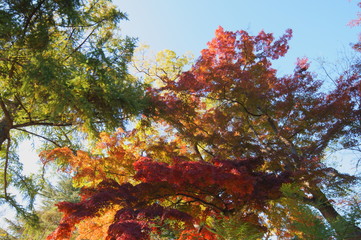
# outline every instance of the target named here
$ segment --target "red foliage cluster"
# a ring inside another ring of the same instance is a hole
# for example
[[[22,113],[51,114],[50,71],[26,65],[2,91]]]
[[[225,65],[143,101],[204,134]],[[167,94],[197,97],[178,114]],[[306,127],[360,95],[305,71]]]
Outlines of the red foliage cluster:
[[[223,211],[229,211],[234,207],[257,202],[262,205],[264,200],[273,198],[279,196],[279,188],[282,183],[287,181],[287,174],[283,173],[279,176],[259,172],[255,172],[255,167],[263,162],[260,158],[249,158],[251,159],[231,160],[214,160],[213,163],[192,161],[176,161],[171,165],[164,163],[155,162],[149,159],[144,159],[135,163],[135,168],[137,171],[135,178],[146,183],[167,183],[174,192],[173,194],[186,196],[206,202],[205,198],[208,196],[213,196],[221,202],[218,203],[214,202],[213,204]]]
[[[128,183],[120,185],[112,180],[105,180],[94,189],[83,189],[82,196],[82,201],[78,203],[62,202],[58,204],[59,211],[63,212],[64,216],[61,223],[57,229],[48,239],[65,239],[69,238],[77,223],[86,218],[97,216],[102,210],[115,205],[121,209],[116,213],[113,224],[109,227],[107,239],[148,239],[151,231],[151,223],[168,219],[174,219],[188,223],[192,230],[192,222],[199,216],[194,216],[171,207],[163,207],[156,203],[174,197],[182,197],[182,201],[202,205],[206,208],[205,213],[210,211],[216,214],[231,212],[247,204],[262,207],[265,200],[279,197],[281,184],[288,181],[288,177],[284,175],[279,176],[257,172],[253,169],[263,162],[260,158],[244,159],[232,161],[228,160],[216,160],[212,163],[185,161],[177,161],[172,165],[156,162],[149,159],[142,159],[134,164],[137,171],[135,178],[142,182],[134,186]]]
[[[152,193],[155,189],[149,184],[139,184],[135,186],[128,183],[120,185],[112,180],[105,180],[94,189],[83,189],[82,196],[82,201],[78,203],[62,202],[57,204],[59,211],[65,213],[59,227],[47,239],[67,239],[71,237],[71,232],[75,229],[75,225],[84,219],[94,217],[101,213],[101,211],[114,205],[119,206],[120,210],[116,214],[114,218],[114,223],[109,227],[107,239],[148,239],[149,231],[149,226],[154,218],[167,219],[176,219],[181,221],[190,222],[191,218],[188,214],[179,211],[175,209],[166,209],[156,204],[148,206],[149,202],[145,202],[148,197],[155,197],[147,194]]]
[[[134,210],[129,208],[124,208],[118,211],[115,216],[113,224],[109,227],[108,233],[107,240],[123,239],[130,240],[140,240],[149,239],[149,234],[151,230],[150,226],[154,221],[158,217],[162,222],[166,219],[172,219],[181,220],[187,222],[191,222],[191,217],[187,214],[181,212],[174,209],[168,209],[161,206],[157,204],[152,205],[144,208]]]
[[[272,69],[268,69],[271,65],[270,60],[276,59],[284,55],[288,49],[287,41],[292,37],[292,30],[287,30],[286,34],[279,39],[275,41],[272,34],[267,34],[262,31],[256,36],[250,36],[247,32],[243,31],[232,32],[224,31],[221,27],[216,30],[216,36],[212,41],[208,43],[208,48],[203,50],[200,58],[190,72],[183,73],[176,85],[178,91],[184,90],[191,91],[212,92],[226,85],[228,88],[235,81],[241,81],[245,84],[253,84],[252,77],[271,77],[275,71]],[[243,85],[243,89],[248,89],[247,85]]]
[[[318,80],[308,71],[309,63],[306,58],[298,59],[293,75],[278,77],[275,69],[271,68],[272,60],[282,56],[287,52],[288,47],[287,42],[293,33],[289,30],[278,40],[274,39],[273,35],[261,32],[254,37],[243,31],[231,32],[219,28],[216,32],[216,37],[211,41],[191,70],[181,74],[178,81],[172,82],[160,89],[151,90],[153,102],[156,107],[156,114],[178,130],[179,137],[189,139],[193,142],[200,143],[207,146],[206,153],[224,158],[233,158],[255,156],[262,156],[273,164],[274,169],[281,170],[287,168],[295,171],[301,168],[308,159],[320,158],[327,145],[334,139],[338,138],[340,133],[353,121],[359,120],[360,80],[360,75],[356,68],[352,73],[347,73],[337,81],[337,85],[334,90],[329,93],[321,93],[322,82]]]

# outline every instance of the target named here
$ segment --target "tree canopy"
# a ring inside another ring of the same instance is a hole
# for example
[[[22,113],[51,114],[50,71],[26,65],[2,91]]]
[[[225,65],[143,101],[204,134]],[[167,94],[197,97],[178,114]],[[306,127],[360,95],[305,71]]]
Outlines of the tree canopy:
[[[132,132],[120,129],[116,134],[103,134],[100,142],[92,152],[79,151],[75,153],[67,148],[60,148],[42,153],[43,162],[56,161],[63,166],[63,170],[72,172],[76,183],[82,186],[81,201],[77,203],[63,202],[58,203],[58,209],[65,214],[59,226],[47,239],[68,239],[77,226],[79,231],[90,226],[108,239],[150,239],[155,238],[198,239],[228,239],[227,236],[241,236],[245,239],[258,239],[275,234],[283,239],[358,239],[361,235],[358,219],[340,214],[332,202],[331,193],[338,197],[345,195],[358,178],[339,172],[323,162],[329,147],[339,145],[346,147],[359,145],[360,95],[360,75],[355,66],[338,78],[334,88],[324,91],[320,80],[308,71],[309,64],[307,59],[299,59],[293,74],[278,76],[276,69],[272,68],[272,62],[286,54],[292,31],[288,30],[278,40],[271,34],[262,31],[255,37],[244,31],[228,32],[221,27],[216,30],[215,37],[188,71],[181,70],[187,64],[186,57],[177,57],[169,51],[153,69],[141,65],[136,68],[146,74],[146,79],[156,81],[147,91],[151,101],[150,107]],[[99,218],[107,216],[107,224]]]
[[[34,180],[21,175],[21,165],[18,160],[16,146],[22,136],[34,137],[44,141],[50,147],[68,146],[75,148],[80,145],[72,143],[71,136],[74,131],[90,134],[120,126],[130,117],[140,113],[145,105],[144,91],[140,83],[128,74],[127,67],[133,53],[136,39],[120,36],[119,22],[128,18],[107,0],[92,0],[88,1],[70,0],[59,1],[55,0],[5,0],[0,2],[0,131],[1,185],[0,198],[20,209],[19,205],[14,202],[12,194],[8,191],[10,185],[19,187],[28,192],[28,196],[35,197]]]
[[[189,240],[194,239],[267,239],[274,234],[282,239],[340,239],[355,240],[361,238],[361,206],[359,196],[351,189],[359,183],[357,176],[343,173],[327,165],[326,156],[332,149],[360,149],[361,89],[359,62],[355,62],[328,87],[309,70],[310,63],[307,58],[299,58],[292,73],[281,76],[272,64],[287,53],[293,30],[288,30],[279,38],[263,31],[254,36],[245,31],[227,31],[220,27],[215,31],[215,36],[192,64],[188,56],[178,56],[170,50],[159,53],[154,64],[133,62],[134,68],[145,77],[141,81],[127,73],[135,45],[135,39],[120,36],[119,24],[127,16],[115,8],[109,0],[65,0],[4,0],[0,4],[0,157],[3,171],[0,175],[0,192],[1,204],[5,202],[15,207],[22,217],[12,224],[15,238],[26,232],[28,238],[42,238],[57,222],[59,217],[50,206],[55,202],[62,216],[57,227],[46,239],[122,239],[126,240],[169,239]],[[17,155],[17,144],[25,137],[39,137],[45,144],[40,156],[44,166],[53,163],[72,178],[72,186],[65,180],[54,194],[46,185],[42,192],[41,177],[24,176]],[[38,232],[22,220],[37,219],[37,215],[28,213],[38,192],[51,196],[44,200],[46,209],[38,210]],[[10,191],[13,186],[30,199],[28,208],[21,206]],[[93,145],[82,145],[91,134],[100,139]],[[127,124],[132,117],[132,124]]]

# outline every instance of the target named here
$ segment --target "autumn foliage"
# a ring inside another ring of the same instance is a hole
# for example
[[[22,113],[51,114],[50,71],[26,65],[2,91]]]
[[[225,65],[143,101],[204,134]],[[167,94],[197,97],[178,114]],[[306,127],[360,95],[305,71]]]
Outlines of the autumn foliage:
[[[82,192],[82,201],[78,203],[63,202],[58,204],[59,211],[64,212],[64,217],[57,230],[48,239],[64,239],[69,238],[76,225],[85,219],[97,217],[107,209],[118,208],[114,216],[113,222],[108,229],[108,239],[148,239],[150,231],[161,230],[156,227],[152,227],[152,223],[162,226],[163,222],[167,220],[173,220],[184,221],[190,230],[194,228],[192,224],[199,221],[209,215],[229,214],[247,206],[260,209],[264,208],[266,200],[279,198],[280,194],[279,188],[281,184],[288,181],[288,176],[262,173],[254,170],[262,163],[262,159],[215,160],[211,163],[190,161],[176,159],[173,164],[160,163],[147,158],[142,158],[134,163],[135,172],[134,179],[140,183],[133,185],[129,183],[119,184],[115,181],[110,179],[104,180],[94,188],[84,188]],[[157,203],[176,201],[179,202],[173,206],[162,206]],[[187,206],[183,211],[177,209],[180,205]],[[252,222],[255,226],[259,223],[253,217]],[[245,214],[244,218],[248,219],[249,215]]]
[[[213,221],[237,215],[240,220],[260,232],[269,232],[280,226],[273,216],[281,204],[287,210],[287,204],[307,204],[316,208],[335,230],[337,235],[341,233],[333,221],[341,218],[323,192],[328,187],[331,176],[342,184],[350,183],[355,179],[324,165],[321,161],[327,147],[334,142],[351,145],[358,143],[359,128],[352,124],[359,119],[360,84],[358,72],[350,71],[338,80],[334,89],[328,92],[321,92],[322,82],[308,71],[309,63],[306,58],[299,59],[292,74],[280,77],[272,66],[272,62],[286,54],[292,31],[288,29],[285,34],[276,40],[273,35],[263,32],[253,37],[244,31],[230,32],[219,27],[213,39],[190,70],[179,73],[176,79],[170,78],[166,71],[156,79],[162,83],[147,90],[153,104],[134,131],[121,131],[113,135],[103,134],[103,138],[92,153],[80,152],[74,153],[68,149],[57,149],[42,154],[44,161],[59,161],[65,169],[73,172],[75,182],[83,186],[80,203],[61,202],[57,206],[64,216],[58,228],[48,239],[68,239],[76,228],[81,232],[82,223],[106,214],[112,215],[111,223],[107,223],[106,239],[150,239],[153,234],[162,236],[167,233],[179,239],[217,239],[217,228],[211,226]],[[294,190],[288,195],[281,188],[291,183]],[[297,230],[290,230],[285,236],[298,235]],[[351,226],[353,236],[358,234],[358,227]],[[347,139],[343,137],[346,132],[352,133]],[[268,221],[263,217],[268,214]]]

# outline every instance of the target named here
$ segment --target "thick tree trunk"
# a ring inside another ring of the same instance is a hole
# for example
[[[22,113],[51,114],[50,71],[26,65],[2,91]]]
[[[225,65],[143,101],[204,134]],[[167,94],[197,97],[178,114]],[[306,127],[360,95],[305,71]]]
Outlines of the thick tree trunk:
[[[5,140],[7,140],[9,138],[9,134],[12,126],[12,122],[9,118],[5,117],[4,116],[1,120],[0,118],[0,151],[2,148],[2,146]]]
[[[314,204],[311,204],[318,209],[331,226],[337,233],[339,239],[346,240],[361,240],[361,229],[357,226],[345,220],[335,209],[323,192],[318,188],[311,191],[313,196]]]
[[[10,135],[10,131],[13,126],[13,120],[12,115],[5,103],[3,99],[0,96],[0,109],[3,112],[2,117],[0,120],[0,151],[2,148],[2,146],[5,140],[9,139]]]

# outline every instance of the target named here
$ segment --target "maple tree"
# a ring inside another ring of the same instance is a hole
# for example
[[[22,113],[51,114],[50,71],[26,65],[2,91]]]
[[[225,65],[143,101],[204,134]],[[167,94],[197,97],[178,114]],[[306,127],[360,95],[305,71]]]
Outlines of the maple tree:
[[[188,71],[181,71],[187,63],[187,58],[178,58],[170,51],[155,69],[139,67],[149,81],[157,81],[147,90],[153,104],[134,131],[128,132],[121,131],[114,135],[104,135],[103,141],[92,154],[83,152],[74,153],[65,148],[43,153],[43,161],[60,161],[66,170],[74,171],[74,180],[83,187],[80,203],[61,202],[57,205],[64,216],[58,228],[48,239],[67,239],[82,222],[108,214],[115,215],[106,227],[107,239],[148,239],[154,234],[161,235],[168,231],[180,239],[219,239],[224,232],[221,227],[212,227],[212,223],[221,222],[228,218],[237,218],[240,227],[244,223],[257,232],[269,234],[273,232],[284,238],[303,237],[318,239],[327,236],[343,239],[359,239],[361,232],[356,222],[349,221],[337,211],[328,195],[330,190],[339,195],[356,181],[356,177],[341,173],[323,163],[327,148],[336,144],[347,146],[359,144],[359,128],[354,124],[360,120],[360,72],[351,70],[340,77],[334,89],[322,92],[322,82],[308,71],[309,64],[307,59],[298,59],[296,67],[292,74],[280,77],[272,66],[272,62],[286,54],[292,33],[290,29],[276,41],[271,33],[262,32],[253,37],[244,31],[230,32],[220,28],[216,32],[216,36],[202,52],[200,57]],[[326,225],[319,217],[327,221]]]
[[[127,66],[133,53],[135,39],[121,35],[118,27],[120,22],[127,19],[126,14],[119,11],[109,0],[84,1],[72,0],[38,0],[34,1],[18,0],[5,0],[0,2],[0,145],[0,164],[1,168],[0,181],[0,199],[5,201],[24,214],[26,209],[18,204],[10,188],[17,188],[31,199],[30,204],[41,187],[37,184],[42,181],[35,177],[24,176],[18,156],[18,145],[24,138],[36,139],[43,143],[45,148],[67,146],[78,149],[80,141],[86,134],[90,135],[106,129],[115,129],[132,116],[139,113],[145,104],[144,90],[138,82],[127,73]]]
[[[120,184],[116,181],[117,175],[109,175],[94,187],[83,187],[81,195],[82,199],[79,203],[62,202],[57,204],[64,216],[57,230],[48,239],[59,239],[68,238],[78,222],[78,233],[85,233],[79,235],[79,239],[85,238],[88,227],[87,219],[96,218],[97,228],[99,232],[99,216],[112,213],[111,223],[107,222],[107,239],[148,239],[152,232],[163,232],[166,228],[165,221],[174,220],[183,221],[186,226],[179,239],[190,239],[197,236],[209,236],[205,239],[217,239],[215,234],[204,228],[202,233],[194,227],[195,222],[201,224],[209,216],[230,216],[237,212],[244,211],[239,217],[239,221],[247,222],[260,231],[265,231],[258,221],[258,217],[250,209],[263,209],[266,204],[266,200],[278,198],[282,194],[279,190],[282,183],[289,181],[287,174],[273,174],[261,172],[255,169],[264,162],[259,158],[254,158],[231,160],[223,160],[215,159],[211,162],[193,161],[185,156],[174,157],[172,163],[158,162],[146,157],[141,157],[134,162],[135,175],[129,171],[117,173],[124,175],[128,174],[128,181]],[[71,163],[78,160],[78,155],[69,155],[66,149],[58,149],[45,153],[43,157],[46,161],[56,159],[65,160]],[[104,160],[116,155],[121,162],[122,156],[116,154],[110,149],[116,146],[121,146],[121,140],[117,143],[113,142],[109,150],[110,155]],[[84,173],[81,167],[75,175],[75,179],[83,179]],[[99,156],[95,156],[90,160],[83,158],[85,164],[95,161],[99,163]],[[94,229],[89,231],[94,236]],[[88,176],[95,176],[92,172]],[[102,165],[97,169],[101,171]],[[107,140],[106,144],[112,142]],[[119,168],[123,165],[119,163]]]
[[[281,77],[277,76],[276,70],[271,67],[272,61],[284,55],[288,48],[287,41],[291,36],[291,30],[275,42],[272,35],[261,32],[256,36],[250,36],[246,31],[229,32],[219,28],[214,39],[208,43],[208,49],[203,50],[202,54],[190,71],[182,73],[176,81],[171,81],[166,74],[160,76],[164,86],[152,91],[156,109],[156,114],[177,129],[177,134],[188,139],[193,145],[200,159],[206,160],[215,156],[228,157],[232,156],[243,157],[261,156],[265,158],[264,170],[274,172],[290,171],[294,181],[302,191],[295,195],[298,201],[316,208],[341,237],[347,239],[339,225],[348,225],[351,239],[360,237],[360,228],[352,223],[347,223],[335,209],[324,192],[333,188],[332,180],[345,185],[356,180],[354,176],[349,176],[323,164],[322,159],[329,146],[341,142],[345,145],[359,145],[359,129],[355,123],[359,122],[360,82],[359,72],[351,70],[340,77],[337,81],[337,86],[328,92],[321,92],[322,82],[318,80],[308,71],[309,64],[306,59],[299,59],[293,74]]]

